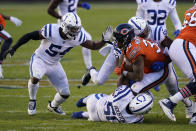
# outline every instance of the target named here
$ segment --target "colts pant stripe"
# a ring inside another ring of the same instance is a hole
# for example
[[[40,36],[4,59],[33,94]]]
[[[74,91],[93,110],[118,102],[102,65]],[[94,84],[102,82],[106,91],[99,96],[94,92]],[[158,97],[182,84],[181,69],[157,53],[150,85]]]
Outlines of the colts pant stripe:
[[[164,68],[164,72],[162,76],[157,80],[149,85],[148,85],[141,90],[140,93],[143,92],[144,92],[154,87],[155,87],[161,83],[167,78],[169,73],[168,66],[167,66],[165,67]]]
[[[192,69],[193,74],[196,80],[196,63],[192,54],[190,51],[189,46],[189,42],[184,40],[183,44],[183,48],[187,58],[188,59]]]

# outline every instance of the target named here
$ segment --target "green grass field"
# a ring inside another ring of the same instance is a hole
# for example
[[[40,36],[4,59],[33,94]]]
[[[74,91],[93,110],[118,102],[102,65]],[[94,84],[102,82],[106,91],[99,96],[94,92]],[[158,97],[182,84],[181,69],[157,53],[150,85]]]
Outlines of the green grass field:
[[[5,60],[3,66],[5,79],[0,81],[0,131],[4,131],[39,130],[54,130],[58,131],[62,130],[71,131],[103,131],[110,130],[123,131],[127,130],[136,131],[146,131],[169,130],[174,131],[195,130],[196,127],[192,125],[188,125],[189,120],[185,118],[185,109],[183,104],[179,103],[175,111],[177,122],[171,122],[162,112],[158,104],[158,100],[169,96],[163,84],[161,87],[161,92],[155,92],[152,90],[155,96],[154,106],[151,112],[145,116],[144,124],[139,124],[135,125],[129,124],[120,124],[104,122],[90,122],[86,120],[76,120],[71,118],[71,114],[76,111],[85,110],[85,108],[79,109],[74,105],[80,98],[93,93],[105,93],[110,94],[116,89],[115,81],[116,77],[113,73],[109,81],[102,86],[98,87],[90,83],[88,86],[78,89],[76,85],[80,84],[80,79],[85,72],[85,68],[81,53],[81,47],[76,47],[63,58],[61,62],[67,74],[70,86],[71,96],[62,106],[63,110],[67,112],[66,116],[58,116],[47,111],[48,100],[52,100],[56,90],[50,85],[45,77],[44,78],[40,85],[37,96],[37,114],[34,116],[29,116],[27,113],[28,99],[29,101],[27,85],[29,74],[29,61],[32,54],[39,45],[41,41],[31,41],[25,45],[18,49],[13,58]],[[119,4],[103,3],[101,4],[92,4],[92,9],[88,11],[83,9],[79,9],[78,12],[82,20],[82,23],[86,30],[91,33],[94,40],[101,40],[101,34],[109,24],[114,27],[120,23],[126,23],[130,17],[135,15],[137,5],[134,3],[127,3]],[[51,23],[56,23],[56,20],[47,14],[47,3],[23,4],[10,4],[0,3],[0,11],[8,15],[15,16],[23,20],[23,24],[21,27],[17,27],[8,20],[6,29],[13,37],[14,43],[25,33],[41,29],[44,24]],[[93,65],[99,68],[102,64],[105,58],[99,55],[97,51],[92,51]],[[182,22],[185,10],[189,8],[192,3],[178,3],[177,9]],[[183,74],[182,75],[178,69],[176,69],[179,77],[180,87],[184,86],[186,80]],[[173,38],[172,33],[175,29],[168,18],[167,24],[169,36]]]

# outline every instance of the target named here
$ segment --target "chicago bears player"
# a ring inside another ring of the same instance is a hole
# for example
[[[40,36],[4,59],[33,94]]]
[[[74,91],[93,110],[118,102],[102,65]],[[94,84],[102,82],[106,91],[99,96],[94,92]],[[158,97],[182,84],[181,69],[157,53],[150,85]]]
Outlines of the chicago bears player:
[[[73,12],[77,14],[77,7],[79,7],[89,10],[90,8],[90,4],[87,2],[79,2],[79,0],[51,0],[49,4],[48,10],[48,14],[49,14],[54,17],[58,19],[58,23],[60,24],[61,18],[63,15],[69,12]],[[84,62],[86,66],[86,69],[89,69],[92,65],[91,55],[91,51],[88,49],[84,47],[82,47],[82,51]],[[91,40],[92,39],[90,34],[85,30],[84,31],[86,35],[87,38]],[[58,9],[58,13],[54,10],[57,8]]]
[[[12,42],[13,41],[11,36],[5,29],[6,21],[4,20],[9,20],[15,24],[16,26],[20,26],[22,23],[23,22],[19,19],[15,17],[11,16],[7,16],[1,13],[0,14],[0,43],[2,39],[4,41],[1,48],[0,57],[0,79],[4,78],[3,77],[2,62],[3,64],[3,55],[6,50],[8,50]]]
[[[169,69],[168,68],[168,64],[171,60],[164,54],[162,49],[158,46],[158,44],[152,42],[144,39],[140,37],[135,36],[134,29],[130,24],[120,24],[114,29],[116,30],[112,33],[117,42],[117,45],[121,50],[125,57],[126,61],[131,63],[132,65],[132,71],[123,70],[118,74],[120,74],[120,78],[119,80],[127,79],[136,81],[131,87],[132,90],[134,94],[136,94],[147,91],[153,87],[159,86],[162,83],[168,78]],[[156,61],[162,62],[165,64],[164,68],[157,72],[155,71],[151,68],[154,62],[158,62]]]
[[[149,29],[149,28],[150,28],[145,20],[140,17],[133,17],[127,22],[134,27],[134,33],[138,36],[139,36],[143,38],[148,38],[148,39],[153,41],[157,43],[163,49],[165,49],[165,54],[166,52],[167,54],[169,45],[173,42],[167,35],[164,31],[162,27],[160,26],[158,26],[152,30]],[[173,66],[172,63],[169,63],[170,72],[169,73],[168,78],[165,82],[165,84],[171,96],[172,95],[173,95],[179,91],[178,83],[177,79],[177,75],[176,74]],[[192,101],[188,98],[187,98],[182,101],[185,103],[186,107],[186,118],[191,118],[192,116],[193,110]]]
[[[164,112],[168,117],[170,119],[173,121],[177,121],[173,112],[174,108],[178,102],[192,95],[195,95],[194,97],[195,99],[193,100],[196,100],[196,73],[196,35],[195,37],[196,29],[196,3],[195,5],[187,10],[184,15],[184,21],[181,32],[180,33],[178,37],[174,40],[169,49],[169,55],[175,65],[179,67],[179,68],[187,77],[190,81],[188,84],[177,93],[169,98],[160,100],[159,103],[161,107]],[[194,102],[193,114],[191,119],[189,123],[192,124],[196,124],[196,102]]]
[[[61,115],[66,115],[61,109],[59,105],[63,103],[70,95],[68,80],[65,72],[60,62],[61,58],[73,48],[73,47],[81,45],[82,46],[94,50],[101,48],[110,38],[112,35],[112,28],[108,27],[106,31],[102,35],[102,40],[98,42],[95,42],[87,39],[85,34],[81,27],[81,21],[78,15],[74,13],[68,13],[63,16],[61,25],[55,24],[47,24],[39,31],[34,31],[23,35],[15,45],[5,53],[5,58],[9,53],[12,57],[15,51],[22,45],[26,43],[30,40],[41,40],[41,45],[37,48],[32,56],[30,63],[30,74],[31,78],[29,80],[28,85],[30,100],[29,99],[28,114],[33,116],[36,112],[36,97],[37,91],[39,87],[39,82],[45,74],[46,75],[55,88],[57,92],[52,102],[49,102],[48,106],[48,110]]]
[[[141,96],[138,97],[139,101],[137,101],[137,105],[141,105],[138,107],[140,108],[136,107],[138,111],[134,114],[132,110],[132,101],[135,97],[132,92],[130,88],[125,85],[123,85],[118,87],[115,91],[115,92],[110,95],[100,94],[92,94],[79,100],[76,105],[77,107],[81,107],[86,106],[87,110],[87,112],[79,111],[81,112],[73,112],[72,117],[77,119],[84,118],[88,118],[89,121],[107,121],[111,122],[128,123],[142,123],[144,119],[144,114],[149,112],[152,107],[153,103],[153,98],[149,92],[147,92]]]
[[[136,16],[139,16],[145,19],[150,27],[152,28],[156,28],[156,26],[162,26],[165,31],[167,29],[166,24],[166,20],[169,15],[170,17],[170,18],[175,28],[175,32],[173,34],[177,37],[180,32],[181,28],[181,23],[178,16],[176,9],[176,0],[136,0],[138,7],[136,12]]]

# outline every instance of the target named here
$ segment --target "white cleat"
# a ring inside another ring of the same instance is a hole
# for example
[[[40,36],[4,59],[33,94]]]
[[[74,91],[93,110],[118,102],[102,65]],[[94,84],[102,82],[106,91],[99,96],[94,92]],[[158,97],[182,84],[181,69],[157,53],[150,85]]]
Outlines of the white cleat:
[[[186,106],[185,109],[186,114],[186,118],[191,118],[193,114],[193,109],[194,105],[193,107],[194,104],[191,100],[191,106]]]
[[[175,121],[176,121],[175,114],[174,116],[173,110],[176,105],[175,103],[171,102],[171,100],[169,99],[163,99],[159,101],[160,106],[165,114],[166,115],[167,115],[170,120]]]
[[[61,115],[65,115],[65,111],[64,113],[63,111],[59,106],[57,107],[52,107],[51,105],[51,101],[49,101],[48,107],[47,107],[49,111],[54,112],[56,114]]]
[[[28,114],[31,115],[35,115],[36,113],[36,100],[29,100],[28,110]]]

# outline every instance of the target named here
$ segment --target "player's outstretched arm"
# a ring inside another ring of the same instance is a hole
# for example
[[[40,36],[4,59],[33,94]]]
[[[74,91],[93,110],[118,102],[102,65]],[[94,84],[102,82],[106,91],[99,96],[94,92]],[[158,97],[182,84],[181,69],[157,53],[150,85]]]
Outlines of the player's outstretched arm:
[[[22,22],[23,21],[19,19],[19,18],[11,16],[7,16],[3,14],[1,14],[5,20],[9,20],[17,26],[21,26]]]
[[[63,0],[51,0],[50,2],[47,10],[48,14],[58,19],[61,19],[61,17],[55,10],[57,7]]]
[[[108,26],[105,32],[102,33],[102,40],[98,42],[90,41],[92,40],[87,40],[83,43],[80,45],[82,46],[92,50],[96,50],[99,49],[105,45],[105,43],[109,42],[110,43],[111,43],[110,40],[112,36],[113,32],[113,28],[110,26]]]
[[[17,43],[4,53],[4,54],[3,58],[4,56],[4,60],[9,53],[11,57],[12,56],[13,56],[16,50],[21,46],[26,43],[30,40],[32,39],[33,40],[40,40],[45,38],[41,35],[40,31],[34,31],[29,33],[28,33],[24,35],[19,39]]]

